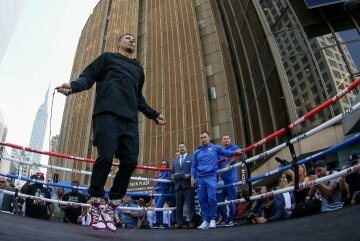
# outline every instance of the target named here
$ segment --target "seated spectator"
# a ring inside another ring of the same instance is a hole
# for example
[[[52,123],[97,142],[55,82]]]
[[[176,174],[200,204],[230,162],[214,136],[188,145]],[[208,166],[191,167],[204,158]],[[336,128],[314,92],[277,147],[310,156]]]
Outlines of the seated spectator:
[[[324,183],[320,183],[310,188],[309,195],[312,198],[318,190],[321,194],[321,212],[332,211],[343,207],[343,205],[339,183],[339,178],[335,178],[331,180]],[[331,174],[336,173],[336,171],[331,172],[327,171],[327,166],[324,160],[318,160],[315,164],[315,168],[316,174],[309,176],[309,180],[315,180],[318,178],[324,177]]]
[[[61,205],[62,208],[65,212],[64,220],[62,220],[66,223],[81,224],[82,222],[82,217],[86,215],[87,213],[87,208],[79,205]],[[76,203],[87,203],[87,200],[85,195],[81,194],[77,188],[72,188],[72,191],[71,191],[67,193],[63,196],[63,201],[68,201]],[[75,187],[79,186],[79,182],[75,180],[70,184],[74,187]]]
[[[49,209],[50,215],[50,221],[54,221],[55,217],[54,208],[52,203],[46,202],[39,199],[34,199],[26,198],[25,216],[36,218],[45,219],[49,219],[48,212],[47,214],[47,209]],[[51,197],[48,189],[44,187],[42,183],[34,183],[30,185],[30,182],[26,182],[20,190],[20,192],[26,194],[37,197],[46,198],[50,199]],[[44,181],[44,173],[38,172],[30,177],[39,181]]]
[[[61,207],[61,205],[60,203],[56,203],[52,205],[54,206],[55,220],[53,221],[58,222],[63,222],[64,216],[64,212]],[[61,201],[64,195],[64,188],[62,187],[58,187],[56,192],[52,198],[52,199],[56,200]]]
[[[310,188],[302,188],[304,189],[299,189],[294,192],[295,199],[295,203],[298,204],[305,202],[307,198]],[[310,181],[309,180],[308,175],[307,177],[306,167],[303,163],[301,166],[300,164],[298,168],[299,172],[299,184],[306,182]]]
[[[287,214],[287,217],[290,217],[291,214],[293,209],[295,206],[295,198],[293,194],[293,192],[284,192],[286,193],[282,193],[285,203],[285,210]],[[279,178],[279,182],[278,189],[282,189],[287,187],[290,185],[288,181],[288,176],[285,174],[284,174]]]
[[[170,228],[172,227],[171,222],[171,217],[172,211],[170,210],[165,210],[167,211],[163,211],[163,223],[165,228]],[[169,204],[167,203],[165,203],[163,207],[164,208],[169,208]]]
[[[256,214],[256,212],[257,214],[260,208],[263,204],[264,199],[259,199],[255,201],[255,205],[254,202],[251,206],[252,208],[252,212]],[[255,194],[256,195],[259,195],[264,194],[268,192],[268,190],[266,186],[262,186],[257,192],[257,194]],[[253,196],[254,194],[253,192]]]
[[[151,228],[155,227],[156,223],[156,218],[155,211],[150,209],[155,207],[155,199],[151,199],[149,203],[147,203],[147,207],[149,208],[151,208],[146,211],[146,220],[148,224],[148,227]]]
[[[259,212],[255,220],[258,223],[264,223],[277,221],[285,218],[288,216],[285,210],[285,201],[283,195],[274,195],[276,196],[271,196],[264,199],[263,205],[259,210]]]
[[[16,213],[20,213],[21,211],[19,208],[18,203],[17,205],[16,197],[12,195],[3,193],[4,192],[0,192],[0,210],[10,212]],[[14,187],[10,180],[6,179],[5,178],[5,177],[0,176],[0,189],[3,189],[9,191],[15,191]]]
[[[51,196],[52,194],[52,188],[51,187],[47,187],[47,188],[49,192]]]
[[[286,186],[293,186],[294,184],[295,176],[294,172],[290,169],[287,169],[289,170],[285,170],[282,174],[282,177],[285,177],[287,181],[288,182]]]
[[[126,228],[133,228],[137,226],[137,224],[138,218],[142,216],[144,212],[140,211],[125,210],[118,208],[121,207],[137,207],[137,205],[131,202],[132,198],[128,195],[126,193],[122,199],[122,202],[115,211],[114,218],[116,225],[116,226]]]
[[[145,202],[144,198],[139,198],[137,202],[137,206],[140,207],[145,207]]]
[[[360,203],[360,171],[359,171],[343,177],[340,177],[339,180],[340,188],[344,194],[343,196],[346,204],[352,204],[352,205]],[[354,166],[360,164],[360,153],[358,152],[354,152],[349,155],[348,161],[349,159],[349,165],[344,167],[345,168],[350,166]]]

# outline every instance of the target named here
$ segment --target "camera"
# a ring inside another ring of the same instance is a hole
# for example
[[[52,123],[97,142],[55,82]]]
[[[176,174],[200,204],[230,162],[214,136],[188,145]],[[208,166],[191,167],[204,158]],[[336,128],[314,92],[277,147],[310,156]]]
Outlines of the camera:
[[[279,166],[279,167],[283,167],[291,163],[288,162],[288,161],[279,157],[275,157],[275,160],[280,163]]]
[[[255,222],[256,224],[256,219],[257,215],[253,212],[255,210],[250,209],[246,217],[246,220],[248,224],[251,224]]]

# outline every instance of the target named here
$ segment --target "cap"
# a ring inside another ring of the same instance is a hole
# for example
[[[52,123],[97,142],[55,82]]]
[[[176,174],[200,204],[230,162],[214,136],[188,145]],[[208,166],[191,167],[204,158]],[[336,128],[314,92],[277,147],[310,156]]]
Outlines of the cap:
[[[40,172],[38,172],[34,175],[44,177],[44,173]]]
[[[40,172],[36,172],[38,173],[35,173],[36,177],[42,179],[40,180],[44,180],[44,173]]]
[[[326,167],[326,164],[324,160],[319,160],[315,163],[315,167]]]
[[[348,160],[349,158],[349,162],[351,162],[355,161],[360,158],[360,153],[358,152],[353,152],[349,155]]]

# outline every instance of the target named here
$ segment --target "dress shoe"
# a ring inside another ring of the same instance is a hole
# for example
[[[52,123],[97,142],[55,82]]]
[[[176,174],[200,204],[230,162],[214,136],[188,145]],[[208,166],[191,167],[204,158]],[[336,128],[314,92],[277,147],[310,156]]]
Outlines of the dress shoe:
[[[188,228],[191,229],[195,229],[196,228],[194,223],[189,223]]]
[[[179,224],[175,224],[174,227],[174,229],[181,229],[182,227],[183,226]]]

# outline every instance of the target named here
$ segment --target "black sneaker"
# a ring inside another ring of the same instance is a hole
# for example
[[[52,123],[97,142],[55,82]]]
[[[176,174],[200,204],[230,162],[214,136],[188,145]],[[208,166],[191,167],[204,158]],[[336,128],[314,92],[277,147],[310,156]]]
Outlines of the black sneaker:
[[[234,225],[233,221],[226,221],[221,223],[222,225],[221,226],[227,227],[234,226]]]

